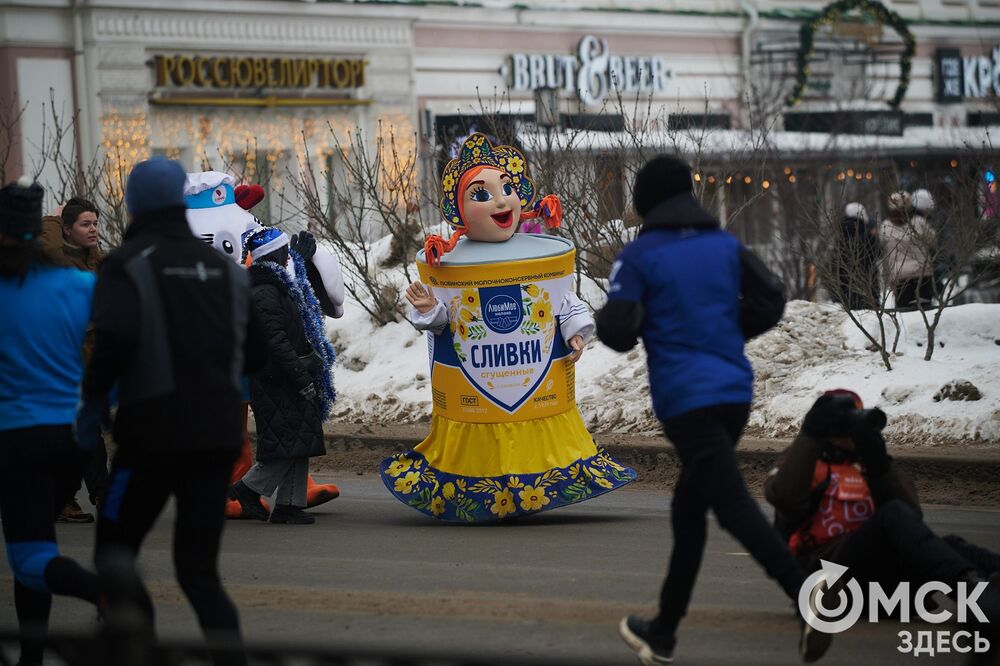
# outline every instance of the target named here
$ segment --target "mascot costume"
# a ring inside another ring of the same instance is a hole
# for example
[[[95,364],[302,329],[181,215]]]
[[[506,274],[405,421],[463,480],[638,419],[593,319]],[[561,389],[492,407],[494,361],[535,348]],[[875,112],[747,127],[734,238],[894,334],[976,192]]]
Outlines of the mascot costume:
[[[483,522],[530,514],[586,500],[634,481],[636,472],[621,465],[596,446],[576,408],[574,366],[594,328],[593,316],[572,291],[575,250],[569,241],[553,236],[514,233],[522,219],[541,219],[550,229],[560,225],[562,213],[558,196],[548,195],[531,207],[535,194],[523,154],[512,146],[493,146],[484,134],[475,133],[464,142],[459,155],[446,166],[442,179],[441,213],[456,230],[449,240],[430,236],[417,260],[420,279],[407,289],[413,326],[428,331],[433,407],[430,435],[413,450],[384,459],[379,472],[389,492],[402,502],[430,516],[446,521]]]
[[[244,245],[245,239],[264,228],[249,210],[264,199],[264,189],[259,185],[235,185],[234,177],[224,173],[211,171],[188,174],[185,190],[188,220],[194,234],[238,263],[243,263],[246,255]],[[324,314],[337,319],[343,315],[344,289],[342,273],[336,258],[326,250],[318,247],[311,261],[305,262],[306,276],[298,275],[295,279],[308,279]],[[243,448],[231,476],[231,484],[241,479],[253,464],[247,426],[249,406],[249,392],[245,389],[243,415]],[[307,499],[308,508],[320,505],[339,496],[339,489],[334,484],[316,484],[310,474],[308,478]],[[228,518],[242,518],[239,502],[230,498],[226,508]],[[306,231],[293,237],[293,251],[296,242]]]

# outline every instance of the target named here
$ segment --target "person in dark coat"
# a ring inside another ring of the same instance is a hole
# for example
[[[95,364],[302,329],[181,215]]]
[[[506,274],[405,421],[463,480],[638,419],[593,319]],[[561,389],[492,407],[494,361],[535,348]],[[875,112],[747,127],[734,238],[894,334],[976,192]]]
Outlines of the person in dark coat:
[[[269,349],[269,360],[264,371],[251,379],[251,403],[257,430],[256,464],[233,487],[233,493],[240,502],[243,516],[276,523],[313,524],[316,518],[305,510],[309,458],[326,454],[322,426],[332,401],[330,372],[332,350],[322,331],[322,318],[317,300],[306,282],[295,280],[286,267],[289,260],[289,237],[275,228],[267,228],[248,238],[247,249],[253,261],[249,269],[254,305],[260,318]],[[269,516],[260,502],[261,496],[268,497],[277,491],[275,505]]]
[[[790,446],[783,452],[763,485],[765,497],[776,509],[776,525],[804,566],[811,571],[821,568],[821,560],[848,567],[850,576],[863,583],[877,582],[888,595],[903,581],[910,582],[912,593],[922,584],[933,581],[948,584],[953,591],[961,581],[971,586],[985,579],[993,580],[978,598],[979,606],[994,628],[1000,620],[999,556],[954,535],[937,536],[924,521],[916,486],[889,456],[882,432],[887,416],[880,410],[865,410],[859,396],[850,390],[839,389],[824,393],[806,414],[800,432]]]
[[[838,300],[852,310],[875,309],[880,303],[878,262],[881,250],[876,227],[870,223],[865,207],[861,203],[853,202],[845,206],[833,260],[839,291],[836,295]]]
[[[625,247],[612,269],[608,303],[597,316],[597,334],[603,342],[619,352],[633,348],[641,335],[648,357],[649,378],[654,410],[683,464],[673,497],[671,518],[674,540],[668,575],[661,589],[658,615],[650,621],[633,614],[622,619],[618,629],[623,638],[646,665],[671,663],[679,624],[687,610],[707,539],[706,514],[711,508],[723,528],[729,531],[793,600],[807,576],[748,492],[737,465],[734,451],[749,415],[753,384],[752,368],[744,353],[745,339],[777,323],[785,307],[781,282],[704,208],[694,196],[690,166],[675,158],[663,156],[651,160],[635,177],[634,205],[644,222],[637,239]],[[813,661],[823,654],[830,638],[803,628],[802,655]],[[756,305],[773,303],[777,306],[758,308],[772,316],[761,326]]]
[[[764,497],[775,507],[778,529],[788,538],[790,547],[810,572],[819,568],[820,559],[836,562],[868,574],[872,580],[899,581],[902,574],[916,575],[925,580],[945,580],[973,572],[985,578],[1000,572],[1000,556],[948,535],[939,540],[924,523],[916,485],[889,455],[881,429],[887,421],[881,410],[869,410],[876,418],[851,420],[850,415],[864,408],[860,397],[852,391],[839,389],[825,392],[812,406],[792,444],[781,454],[764,484]]]
[[[116,599],[109,590],[109,606],[113,609],[137,606],[152,628],[153,604],[133,571],[140,547],[171,495],[176,501],[174,560],[178,583],[193,607],[204,634],[240,645],[239,613],[220,582],[218,564],[229,475],[241,447],[241,376],[258,371],[266,356],[245,270],[193,235],[187,221],[183,189],[187,174],[177,162],[155,157],[135,166],[126,183],[125,200],[131,219],[122,245],[101,264],[94,296],[95,347],[83,381],[83,402],[77,417],[77,432],[82,447],[91,448],[99,441],[100,424],[112,385],[118,384],[118,406],[113,433],[117,444],[108,489],[99,513],[95,549],[98,572],[104,580],[133,580],[128,598]],[[213,651],[215,664],[246,665],[245,655],[236,651]]]
[[[41,241],[47,252],[61,265],[71,266],[86,271],[96,273],[103,256],[98,247],[99,211],[94,203],[81,197],[73,197],[63,205],[59,206],[53,214],[43,217]],[[84,472],[84,477],[90,501],[95,507],[100,504],[108,481],[107,456],[106,446],[102,439],[95,448]],[[71,523],[93,523],[93,514],[83,511],[74,496],[63,508],[55,521]],[[83,349],[84,367],[88,363],[93,346],[93,329],[90,328],[84,342]]]

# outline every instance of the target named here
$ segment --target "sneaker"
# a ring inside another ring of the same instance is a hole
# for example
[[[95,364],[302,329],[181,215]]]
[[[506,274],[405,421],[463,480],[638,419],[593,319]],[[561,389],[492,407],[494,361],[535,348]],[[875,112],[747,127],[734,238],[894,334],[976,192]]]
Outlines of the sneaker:
[[[241,509],[241,518],[258,520],[266,522],[268,519],[268,513],[261,504],[260,495],[252,490],[241,481],[230,487],[229,498],[239,502]]]
[[[619,633],[628,646],[637,653],[639,661],[644,666],[667,666],[673,664],[673,652],[676,642],[673,636],[658,636],[650,630],[650,622],[635,615],[628,615],[619,622]]]
[[[274,523],[293,524],[312,524],[316,521],[314,516],[300,508],[288,505],[276,505],[270,515],[270,522]]]
[[[831,645],[833,636],[815,629],[804,618],[799,616],[800,628],[799,651],[801,659],[806,663],[812,663],[822,658]],[[815,590],[809,602],[814,609],[819,595],[826,592],[827,588],[825,582],[822,587],[822,592]],[[814,616],[819,614],[814,611]]]
[[[91,513],[82,511],[80,506],[74,498],[68,502],[62,509],[55,519],[57,523],[90,523],[94,522],[94,517]]]
[[[801,624],[799,647],[800,656],[805,663],[812,663],[820,660],[829,648],[832,642],[832,635],[821,632],[814,628],[803,620]]]

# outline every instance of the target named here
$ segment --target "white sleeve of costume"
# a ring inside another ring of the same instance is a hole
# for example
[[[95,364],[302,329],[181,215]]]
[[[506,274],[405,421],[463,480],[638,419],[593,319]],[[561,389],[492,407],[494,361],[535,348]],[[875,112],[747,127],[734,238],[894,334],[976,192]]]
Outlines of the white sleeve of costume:
[[[570,291],[563,297],[558,314],[560,322],[560,331],[567,345],[572,338],[578,335],[582,337],[586,344],[595,331],[595,323],[589,309],[578,297],[574,292]]]
[[[345,290],[342,269],[336,257],[330,252],[322,247],[318,247],[311,261],[320,274],[323,282],[323,288],[334,307],[334,317],[339,318],[344,314],[343,305],[345,298]]]
[[[437,300],[436,305],[426,313],[421,313],[411,306],[409,310],[408,317],[412,325],[419,331],[430,331],[436,335],[442,333],[449,324],[447,309],[442,301]]]

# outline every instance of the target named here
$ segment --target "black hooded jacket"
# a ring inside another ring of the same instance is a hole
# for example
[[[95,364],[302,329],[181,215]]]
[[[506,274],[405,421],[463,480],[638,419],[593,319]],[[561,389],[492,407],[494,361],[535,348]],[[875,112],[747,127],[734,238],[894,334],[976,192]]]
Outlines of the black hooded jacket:
[[[114,430],[115,441],[124,448],[158,451],[236,450],[242,445],[241,376],[256,370],[263,362],[266,353],[258,323],[251,304],[249,282],[244,269],[192,235],[183,208],[170,208],[136,218],[127,229],[123,245],[108,256],[101,266],[95,290],[93,318],[96,344],[83,381],[84,399],[101,404],[117,383],[119,404]]]

